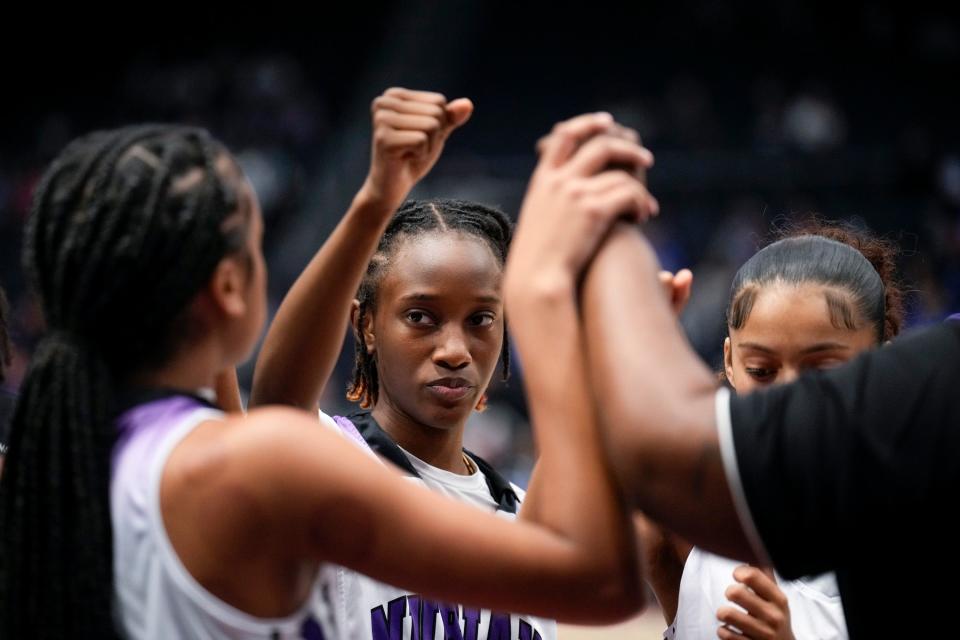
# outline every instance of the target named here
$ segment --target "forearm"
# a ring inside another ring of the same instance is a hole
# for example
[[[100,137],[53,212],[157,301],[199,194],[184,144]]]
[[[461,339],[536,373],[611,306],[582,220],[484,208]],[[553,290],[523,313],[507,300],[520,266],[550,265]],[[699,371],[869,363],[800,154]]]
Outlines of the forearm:
[[[608,466],[589,390],[582,338],[575,306],[575,294],[572,280],[563,287],[559,280],[543,287],[532,283],[521,293],[508,298],[512,335],[524,368],[524,381],[539,454],[536,483],[532,485],[529,499],[536,508],[523,517],[566,536],[595,565],[599,575],[606,574],[609,588],[623,591],[625,597],[639,604],[641,597],[637,555],[632,525],[614,476]]]
[[[364,273],[392,212],[392,207],[378,203],[361,189],[343,218],[287,294],[268,330],[255,370],[250,405],[285,404],[313,410],[338,358],[349,321],[351,304]]]
[[[600,412],[602,423],[616,471],[639,508],[691,542],[750,559],[751,551],[743,536],[728,489],[715,427],[715,378],[689,346],[661,290],[657,275],[659,267],[651,246],[637,229],[618,223],[599,252],[585,277],[582,295],[590,377]]]

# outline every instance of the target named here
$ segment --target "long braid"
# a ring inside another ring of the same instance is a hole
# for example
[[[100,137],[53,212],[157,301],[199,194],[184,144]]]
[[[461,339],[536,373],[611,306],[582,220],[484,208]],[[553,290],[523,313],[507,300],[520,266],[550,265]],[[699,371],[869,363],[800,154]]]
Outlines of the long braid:
[[[357,293],[359,305],[356,320],[356,327],[363,327],[368,313],[375,308],[377,290],[401,239],[432,231],[467,233],[483,240],[503,267],[512,236],[512,224],[506,214],[495,208],[473,202],[448,199],[435,199],[423,201],[408,201],[400,207],[389,223],[369,264]],[[350,401],[358,402],[362,408],[369,408],[378,401],[379,385],[375,356],[369,353],[360,332],[355,330],[355,356],[352,380],[348,386],[347,397]],[[505,324],[503,344],[501,350],[502,380],[508,380],[510,368],[509,340]]]
[[[226,232],[224,223],[238,211],[237,190],[215,170],[215,161],[226,152],[202,130],[167,126],[142,126],[95,133],[73,142],[53,163],[38,186],[24,239],[25,270],[38,294],[50,332],[39,345],[24,382],[14,417],[0,495],[0,638],[117,637],[113,610],[113,558],[109,492],[116,387],[130,373],[164,363],[182,338],[188,304],[224,256],[245,247],[245,224]],[[202,173],[200,181],[189,180],[190,171]]]

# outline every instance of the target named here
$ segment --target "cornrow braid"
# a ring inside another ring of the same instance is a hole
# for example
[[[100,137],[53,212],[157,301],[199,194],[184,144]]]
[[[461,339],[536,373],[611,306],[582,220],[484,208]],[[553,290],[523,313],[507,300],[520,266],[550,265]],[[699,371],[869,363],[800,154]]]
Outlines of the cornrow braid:
[[[390,264],[401,239],[420,235],[430,231],[455,232],[470,234],[486,242],[501,266],[505,264],[513,227],[507,215],[498,209],[474,202],[451,199],[418,200],[406,201],[393,216],[380,240],[377,250],[369,263],[357,293],[359,305],[356,320],[356,327],[362,327],[369,312],[375,308],[378,287]],[[352,379],[348,386],[347,397],[350,401],[359,403],[362,408],[369,408],[378,401],[379,383],[375,356],[368,352],[360,332],[355,330],[355,358]],[[509,339],[505,326],[503,344],[501,350],[502,378],[505,382],[509,378],[510,362]]]
[[[227,151],[201,129],[152,124],[99,132],[75,140],[53,162],[38,185],[24,238],[24,267],[37,293],[49,331],[38,347],[23,384],[14,417],[0,495],[0,636],[7,638],[118,637],[113,614],[113,559],[109,491],[116,386],[130,373],[162,364],[189,332],[188,302],[206,283],[223,256],[244,250],[247,224],[228,224],[243,213],[236,184],[216,168]]]

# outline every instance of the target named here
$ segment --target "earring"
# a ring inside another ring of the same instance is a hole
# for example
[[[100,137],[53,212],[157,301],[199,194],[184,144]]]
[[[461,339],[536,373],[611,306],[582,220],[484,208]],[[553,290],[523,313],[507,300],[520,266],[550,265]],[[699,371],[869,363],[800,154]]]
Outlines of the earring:
[[[484,392],[479,399],[474,409],[478,412],[483,412],[487,409],[487,405],[488,399],[486,392]]]

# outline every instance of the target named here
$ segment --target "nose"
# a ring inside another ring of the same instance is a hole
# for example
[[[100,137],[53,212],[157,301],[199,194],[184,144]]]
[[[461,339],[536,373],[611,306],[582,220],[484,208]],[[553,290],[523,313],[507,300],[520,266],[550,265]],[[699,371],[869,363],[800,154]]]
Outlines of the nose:
[[[781,369],[781,374],[777,382],[779,384],[788,384],[794,382],[799,377],[800,371],[797,367],[788,367],[786,366]]]
[[[459,327],[451,327],[447,326],[439,335],[439,341],[434,350],[432,357],[434,364],[453,371],[460,370],[469,365],[472,360],[467,338]]]

